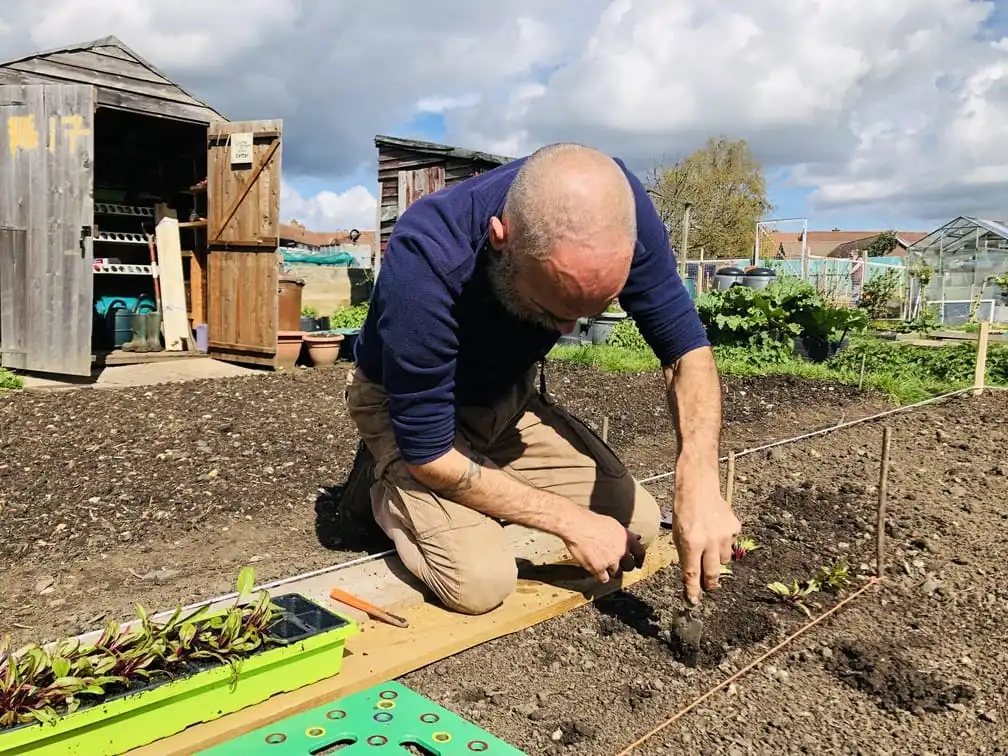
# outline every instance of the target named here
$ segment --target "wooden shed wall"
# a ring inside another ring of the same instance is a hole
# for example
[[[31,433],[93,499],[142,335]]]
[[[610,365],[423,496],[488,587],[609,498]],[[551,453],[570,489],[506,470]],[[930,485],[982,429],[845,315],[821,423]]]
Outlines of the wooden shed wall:
[[[499,167],[498,163],[433,154],[405,148],[380,145],[378,151],[379,213],[380,231],[378,242],[380,254],[384,254],[388,239],[399,214],[399,172],[438,167],[443,167],[446,187],[459,183],[477,174]]]

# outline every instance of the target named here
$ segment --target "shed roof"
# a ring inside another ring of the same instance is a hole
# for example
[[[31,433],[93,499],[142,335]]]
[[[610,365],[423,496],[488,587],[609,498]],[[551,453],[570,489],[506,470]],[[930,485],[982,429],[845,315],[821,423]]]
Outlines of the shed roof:
[[[514,158],[463,148],[431,142],[383,135],[376,135],[374,141],[376,148],[389,147],[408,150],[422,153],[469,161],[477,161],[501,165],[511,162]]]
[[[179,120],[209,124],[214,120],[228,120],[206,103],[193,96],[114,36],[109,36],[94,41],[76,44],[34,54],[0,63],[0,84],[44,84],[48,83],[91,84],[96,88],[96,105]]]

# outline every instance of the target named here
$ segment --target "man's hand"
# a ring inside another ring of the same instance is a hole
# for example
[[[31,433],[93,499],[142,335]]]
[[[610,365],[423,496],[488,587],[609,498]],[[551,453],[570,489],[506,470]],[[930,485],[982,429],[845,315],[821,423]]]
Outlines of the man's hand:
[[[726,564],[731,560],[733,538],[741,531],[741,524],[721,494],[719,477],[716,469],[712,472],[677,472],[673,524],[673,537],[679,554],[685,597],[692,606],[698,603],[702,597],[701,582],[704,590],[715,590],[718,586],[721,565]]]
[[[582,517],[577,518],[562,537],[573,557],[602,583],[607,583],[612,575],[641,567],[644,560],[644,549],[638,536],[632,533],[614,518],[584,509]]]

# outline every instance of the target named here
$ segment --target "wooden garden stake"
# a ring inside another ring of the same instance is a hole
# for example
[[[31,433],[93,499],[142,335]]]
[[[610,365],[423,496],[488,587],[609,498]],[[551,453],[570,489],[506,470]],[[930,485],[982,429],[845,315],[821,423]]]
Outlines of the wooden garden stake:
[[[603,443],[608,443],[609,425],[609,416],[603,416],[602,425],[601,436]]]
[[[974,379],[973,394],[975,396],[982,394],[986,381],[986,366],[988,347],[990,325],[989,321],[981,321],[979,325],[979,333],[977,345],[977,354]]]
[[[732,505],[735,473],[735,452],[729,452],[727,462],[726,487],[725,498],[730,507]]]
[[[886,505],[891,437],[891,426],[884,426],[883,434],[880,473],[878,491],[876,574],[881,580],[885,565],[885,533]]]

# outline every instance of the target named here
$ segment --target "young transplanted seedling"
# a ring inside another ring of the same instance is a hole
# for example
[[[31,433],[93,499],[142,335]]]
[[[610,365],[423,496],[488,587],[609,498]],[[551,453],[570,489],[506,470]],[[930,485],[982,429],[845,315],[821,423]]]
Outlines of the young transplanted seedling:
[[[816,582],[819,586],[827,588],[835,592],[839,591],[848,585],[850,581],[848,567],[843,561],[839,561],[828,567],[821,567],[815,579]]]
[[[743,536],[739,536],[732,542],[732,559],[735,561],[740,561],[753,551],[762,548],[754,539]]]
[[[813,578],[801,586],[797,580],[793,580],[791,587],[782,582],[772,582],[766,586],[771,591],[782,601],[801,610],[811,618],[811,612],[805,602],[808,597],[819,590],[819,583]]]

